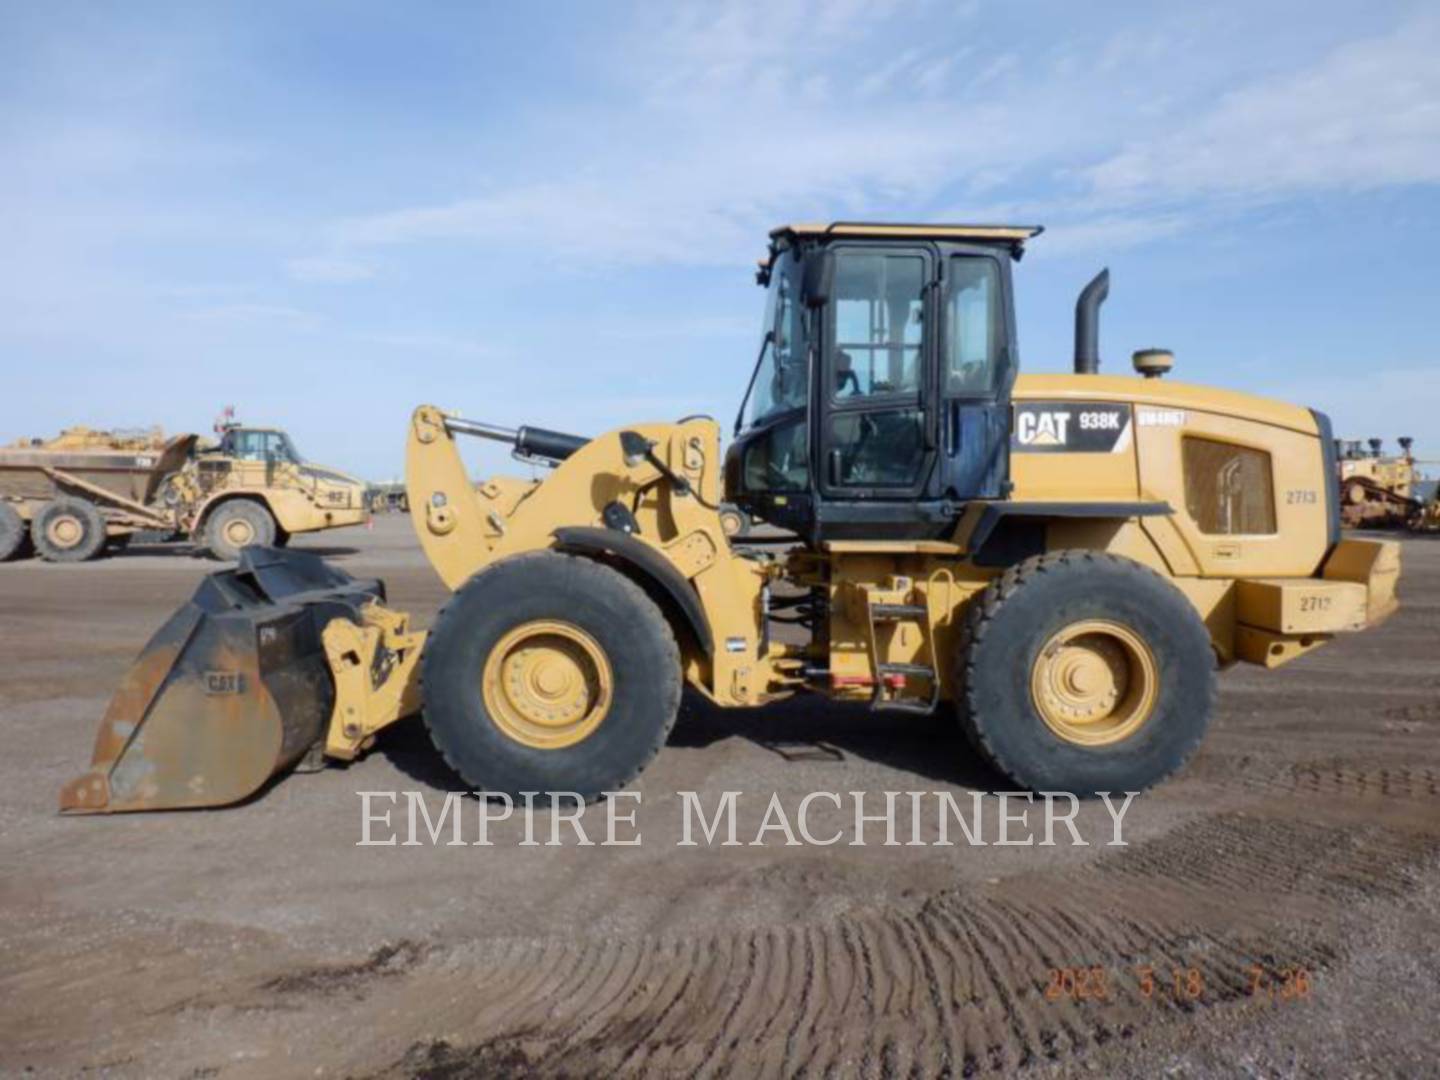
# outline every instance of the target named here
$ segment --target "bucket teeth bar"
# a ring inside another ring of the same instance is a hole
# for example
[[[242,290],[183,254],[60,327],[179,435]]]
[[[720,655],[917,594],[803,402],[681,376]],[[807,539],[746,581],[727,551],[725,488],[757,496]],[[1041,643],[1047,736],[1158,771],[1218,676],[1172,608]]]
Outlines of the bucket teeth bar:
[[[357,580],[313,555],[267,548],[248,548],[236,568],[211,574],[147,644],[111,701],[99,731],[89,771],[61,788],[61,811],[89,813],[217,806],[238,802],[259,791],[271,777],[288,771],[329,731],[336,717],[337,693],[326,644],[343,636],[343,630],[326,630],[337,622],[356,628],[363,643],[378,610],[404,630],[404,617],[383,610],[384,588],[380,582]],[[366,659],[373,664],[386,659],[377,651],[385,635],[377,631]],[[394,709],[408,702],[396,684]]]

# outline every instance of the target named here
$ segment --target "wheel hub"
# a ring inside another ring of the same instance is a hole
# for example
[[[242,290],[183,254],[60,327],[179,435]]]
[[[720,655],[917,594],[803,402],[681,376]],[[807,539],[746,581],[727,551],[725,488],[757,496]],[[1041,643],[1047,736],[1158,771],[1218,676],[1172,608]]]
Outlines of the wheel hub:
[[[590,634],[571,624],[553,620],[534,620],[513,629],[497,642],[486,662],[481,683],[487,714],[507,736],[523,744],[542,749],[558,749],[579,743],[599,726],[608,711],[613,693],[613,674],[603,650]]]
[[[56,546],[65,549],[73,548],[80,542],[84,534],[83,524],[78,518],[68,515],[64,515],[56,518],[49,523],[47,530],[48,539]]]
[[[1129,628],[1107,620],[1086,620],[1066,626],[1044,644],[1033,665],[1031,682],[1032,698],[1039,714],[1050,730],[1067,742],[1087,746],[1109,745],[1129,737],[1142,727],[1153,712],[1159,679],[1153,654],[1143,640]]]
[[[224,536],[229,543],[236,547],[245,547],[254,540],[254,531],[249,523],[238,518],[227,523],[224,528]]]

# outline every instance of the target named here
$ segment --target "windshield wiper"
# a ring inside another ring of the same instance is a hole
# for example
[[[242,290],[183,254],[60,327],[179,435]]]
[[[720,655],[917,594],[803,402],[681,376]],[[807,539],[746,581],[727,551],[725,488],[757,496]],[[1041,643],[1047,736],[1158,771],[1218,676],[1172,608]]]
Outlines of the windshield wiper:
[[[737,412],[733,434],[738,435],[741,429],[744,412],[749,399],[767,348],[775,342],[775,330],[767,330],[764,336],[752,370],[752,375]]]

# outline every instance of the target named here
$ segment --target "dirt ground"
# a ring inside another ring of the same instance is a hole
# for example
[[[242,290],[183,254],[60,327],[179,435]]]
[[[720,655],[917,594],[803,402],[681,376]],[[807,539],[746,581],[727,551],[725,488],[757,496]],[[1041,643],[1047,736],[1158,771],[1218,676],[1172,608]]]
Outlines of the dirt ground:
[[[773,793],[792,818],[806,792],[863,793],[873,814],[889,792],[997,792],[1009,785],[974,764],[951,724],[833,708],[815,699],[734,715],[689,702],[670,743],[636,785],[638,846],[522,845],[518,819],[490,826],[491,846],[361,846],[361,791],[421,791],[437,813],[444,791],[459,789],[414,723],[401,724],[358,764],[289,778],[238,809],[63,819],[54,810],[60,784],[84,768],[105,703],[139,647],[214,564],[156,547],[83,566],[0,565],[0,1074],[117,1076],[884,1075],[1070,1074],[1207,1076],[1434,1075],[1440,1051],[1440,540],[1406,540],[1402,611],[1381,630],[1341,640],[1273,674],[1241,668],[1224,674],[1219,712],[1203,750],[1182,775],[1136,801],[1124,819],[1126,847],[1115,847],[1105,807],[1086,803],[1077,819],[1084,846],[941,846],[928,794],[909,845],[882,847],[884,826],[867,825],[867,846],[787,846],[775,831],[753,841]],[[393,603],[429,620],[446,595],[417,550],[404,518],[302,541],[357,575],[384,577]],[[682,846],[682,791],[694,791],[708,813],[736,790],[740,846]],[[813,803],[812,834],[852,833],[850,805]],[[604,804],[581,820],[591,838],[605,835]],[[475,839],[480,803],[465,802],[464,838]],[[995,840],[998,799],[985,797],[985,833]]]

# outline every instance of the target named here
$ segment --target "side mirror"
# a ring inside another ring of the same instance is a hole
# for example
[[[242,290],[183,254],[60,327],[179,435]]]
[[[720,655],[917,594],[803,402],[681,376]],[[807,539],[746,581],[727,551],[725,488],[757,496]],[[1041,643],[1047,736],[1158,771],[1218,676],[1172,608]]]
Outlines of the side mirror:
[[[827,250],[812,251],[805,257],[802,282],[802,296],[806,305],[811,308],[822,307],[830,301],[833,287],[835,261],[833,253]]]

